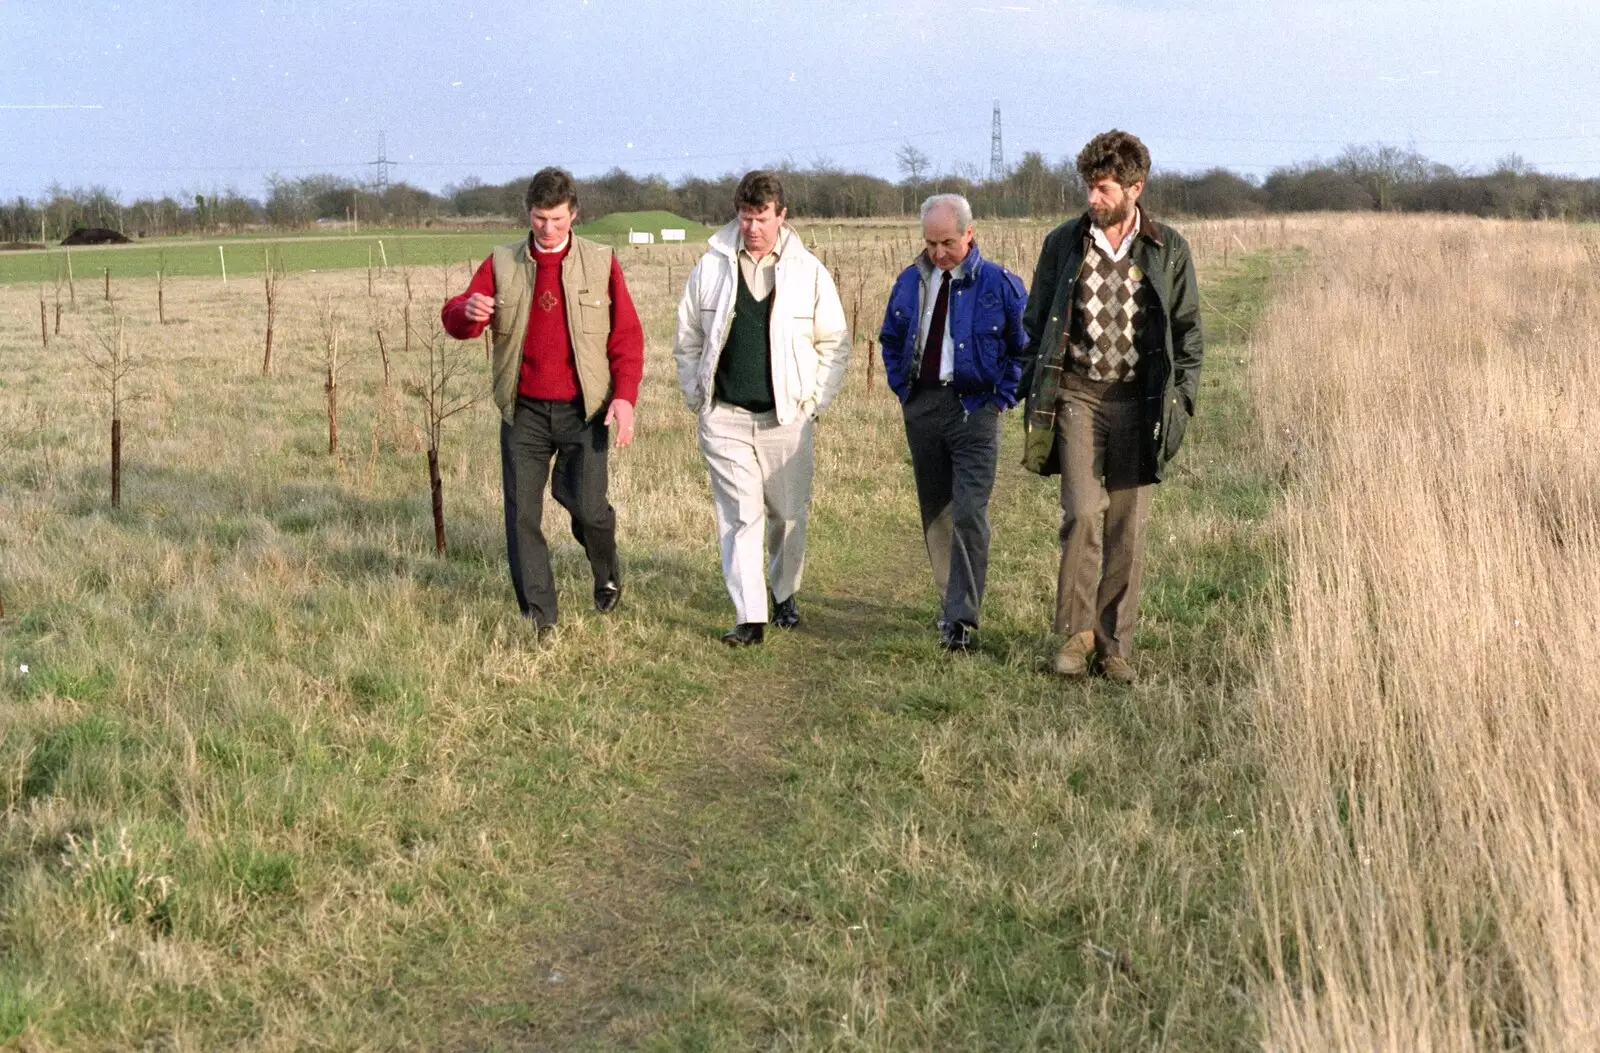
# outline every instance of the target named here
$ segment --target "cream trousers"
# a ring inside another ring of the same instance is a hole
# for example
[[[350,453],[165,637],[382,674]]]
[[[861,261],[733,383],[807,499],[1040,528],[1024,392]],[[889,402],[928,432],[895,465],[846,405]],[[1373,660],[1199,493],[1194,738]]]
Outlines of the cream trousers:
[[[812,421],[807,416],[787,426],[778,424],[775,412],[756,413],[716,401],[699,416],[699,441],[710,475],[723,572],[738,623],[768,621],[768,593],[779,601],[790,598],[799,589],[803,571],[807,515],[813,476]]]

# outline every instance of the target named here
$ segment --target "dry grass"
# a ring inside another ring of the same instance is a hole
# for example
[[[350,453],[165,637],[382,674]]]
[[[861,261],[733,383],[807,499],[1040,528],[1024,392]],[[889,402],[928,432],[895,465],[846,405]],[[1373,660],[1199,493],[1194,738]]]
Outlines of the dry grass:
[[[1264,446],[1290,483],[1278,519],[1287,551],[1287,616],[1264,659],[1257,705],[1266,775],[1253,873],[1269,938],[1259,990],[1267,1048],[1289,1050],[1592,1049],[1600,1030],[1600,687],[1593,665],[1600,645],[1600,323],[1600,242],[1592,229],[1435,219],[1331,222],[1314,250],[1315,263],[1282,291],[1251,344],[1252,382]]]

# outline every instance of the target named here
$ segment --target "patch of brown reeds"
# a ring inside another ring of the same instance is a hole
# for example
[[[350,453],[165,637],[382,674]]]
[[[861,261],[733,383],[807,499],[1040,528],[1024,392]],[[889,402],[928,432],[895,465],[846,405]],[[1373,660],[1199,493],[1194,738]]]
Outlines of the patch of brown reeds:
[[[1276,301],[1252,342],[1252,384],[1265,443],[1290,484],[1279,515],[1288,564],[1284,617],[1263,663],[1257,704],[1267,771],[1253,876],[1268,946],[1258,993],[1266,1049],[1593,1049],[1600,1023],[1600,688],[1592,665],[1600,651],[1600,398],[1595,397],[1600,323],[1595,234],[1580,228],[1449,219],[1334,222],[1307,267]]]

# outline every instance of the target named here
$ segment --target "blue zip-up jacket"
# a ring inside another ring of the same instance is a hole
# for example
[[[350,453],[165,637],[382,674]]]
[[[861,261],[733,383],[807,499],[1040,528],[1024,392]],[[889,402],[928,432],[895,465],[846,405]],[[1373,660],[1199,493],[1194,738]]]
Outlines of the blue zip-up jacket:
[[[997,264],[982,258],[975,242],[962,263],[964,277],[952,281],[947,330],[954,345],[953,386],[968,413],[989,402],[1005,410],[1017,403],[1019,382],[1029,346],[1022,319],[1027,297],[1021,278]],[[924,279],[934,270],[926,251],[897,278],[888,301],[880,339],[887,383],[903,403],[907,401],[921,365],[918,344]]]

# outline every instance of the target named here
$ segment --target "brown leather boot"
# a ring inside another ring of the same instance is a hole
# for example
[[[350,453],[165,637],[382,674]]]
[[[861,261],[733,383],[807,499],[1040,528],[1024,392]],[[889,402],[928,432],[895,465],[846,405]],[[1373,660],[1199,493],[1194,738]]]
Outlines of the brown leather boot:
[[[1137,674],[1127,659],[1117,656],[1109,656],[1102,659],[1097,671],[1100,676],[1109,681],[1122,685],[1131,685],[1137,682]]]
[[[1056,658],[1055,669],[1058,674],[1069,679],[1080,679],[1086,676],[1088,671],[1088,657],[1094,648],[1094,636],[1092,630],[1086,630],[1067,637]]]

